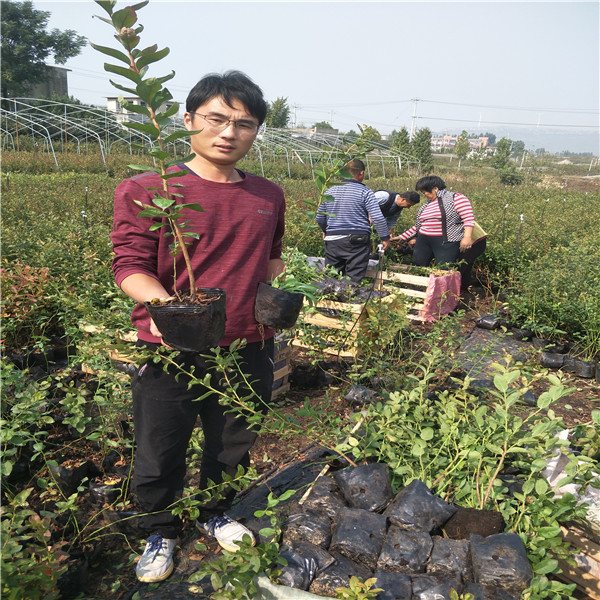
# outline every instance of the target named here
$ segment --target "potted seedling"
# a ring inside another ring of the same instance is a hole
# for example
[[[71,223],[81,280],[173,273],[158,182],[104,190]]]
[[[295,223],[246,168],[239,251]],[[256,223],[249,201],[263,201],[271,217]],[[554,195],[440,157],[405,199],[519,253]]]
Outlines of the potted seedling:
[[[167,146],[198,132],[181,129],[169,130],[174,115],[179,112],[179,103],[171,103],[172,95],[163,85],[174,76],[174,72],[162,77],[147,77],[148,66],[163,59],[169,52],[169,48],[158,49],[156,44],[139,50],[141,27],[138,23],[137,11],[148,4],[148,0],[114,11],[116,0],[95,0],[105,10],[109,17],[97,17],[114,27],[116,39],[124,50],[92,44],[92,48],[124,64],[104,63],[105,70],[129,80],[129,87],[111,81],[112,85],[119,90],[141,99],[141,105],[129,103],[122,98],[118,100],[126,111],[142,116],[142,122],[133,121],[122,123],[125,127],[141,133],[151,141],[147,150],[154,162],[153,166],[129,165],[131,169],[156,172],[163,182],[160,188],[146,188],[153,193],[151,202],[135,200],[142,209],[138,217],[152,219],[150,231],[160,230],[173,239],[169,247],[174,261],[181,254],[186,266],[189,284],[188,290],[177,289],[174,270],[173,296],[165,300],[155,299],[145,304],[156,325],[163,335],[164,342],[177,350],[197,352],[204,351],[218,344],[225,332],[225,290],[218,288],[197,288],[187,246],[200,236],[190,228],[185,218],[185,210],[204,211],[197,203],[182,203],[177,200],[183,197],[177,190],[184,186],[174,181],[188,172],[175,166],[191,161],[195,154],[173,160]]]

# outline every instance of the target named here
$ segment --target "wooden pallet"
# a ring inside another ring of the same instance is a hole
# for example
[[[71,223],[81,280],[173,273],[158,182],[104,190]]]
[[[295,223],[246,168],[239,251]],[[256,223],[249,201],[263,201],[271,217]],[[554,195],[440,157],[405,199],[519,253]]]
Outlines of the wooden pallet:
[[[591,540],[587,533],[576,527],[567,528],[563,526],[561,530],[562,537],[578,550],[574,558],[577,563],[576,567],[571,566],[565,560],[559,560],[559,567],[563,570],[559,577],[569,583],[575,583],[578,590],[586,594],[591,600],[600,600],[600,545],[595,541]]]
[[[397,295],[392,294],[383,298],[372,299],[369,303],[349,303],[326,300],[322,300],[317,303],[317,308],[339,311],[350,317],[346,319],[339,316],[329,316],[320,312],[304,313],[300,317],[304,323],[318,327],[322,332],[321,337],[325,342],[325,346],[319,346],[319,351],[344,358],[350,358],[354,359],[359,355],[358,338],[367,338],[371,340],[377,339],[368,323],[370,314],[378,313],[380,303],[385,304],[388,311],[400,310],[400,306]],[[301,329],[297,329],[293,345],[311,349],[315,348],[309,342]],[[341,332],[347,332],[347,337],[343,341],[343,347],[340,347],[340,337],[345,335]]]
[[[287,392],[290,388],[290,384],[288,379],[291,372],[291,360],[292,347],[290,341],[280,334],[275,338],[274,365],[274,378],[272,395],[272,399]]]
[[[406,265],[399,265],[393,270],[380,271],[372,269],[368,269],[365,277],[374,278],[376,289],[381,289],[406,296],[414,301],[406,318],[416,321],[424,321],[424,318],[419,314],[424,308],[424,302],[429,284],[429,277],[413,275],[402,272],[401,267],[411,268]],[[411,286],[410,288],[400,285],[407,284]]]

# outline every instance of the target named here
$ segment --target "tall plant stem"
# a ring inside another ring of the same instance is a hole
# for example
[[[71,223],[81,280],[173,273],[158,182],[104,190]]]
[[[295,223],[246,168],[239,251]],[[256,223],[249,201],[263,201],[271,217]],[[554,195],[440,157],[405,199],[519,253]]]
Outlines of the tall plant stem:
[[[180,229],[176,221],[169,216],[167,217],[171,229],[177,241],[177,244],[183,256],[186,266],[190,289],[190,299],[192,302],[196,300],[196,284],[193,269],[187,248]],[[165,149],[163,134],[160,124],[156,118],[156,112],[153,107],[149,105],[150,117],[153,125],[158,132],[157,141],[162,153]],[[161,175],[164,197],[171,198],[167,178],[167,171],[164,160],[161,157],[160,162]],[[130,50],[127,50],[130,61],[130,68],[140,75],[141,73]],[[177,293],[177,289],[173,290]],[[173,285],[176,286],[176,281]]]

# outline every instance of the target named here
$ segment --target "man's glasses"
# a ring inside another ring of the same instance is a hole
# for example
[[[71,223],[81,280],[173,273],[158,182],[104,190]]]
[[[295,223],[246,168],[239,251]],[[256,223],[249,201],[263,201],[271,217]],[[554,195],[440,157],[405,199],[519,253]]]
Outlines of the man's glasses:
[[[249,136],[256,134],[259,128],[258,124],[249,120],[239,120],[227,119],[223,117],[214,115],[204,115],[193,111],[191,114],[196,114],[204,119],[210,129],[216,132],[222,131],[232,124],[240,135]]]

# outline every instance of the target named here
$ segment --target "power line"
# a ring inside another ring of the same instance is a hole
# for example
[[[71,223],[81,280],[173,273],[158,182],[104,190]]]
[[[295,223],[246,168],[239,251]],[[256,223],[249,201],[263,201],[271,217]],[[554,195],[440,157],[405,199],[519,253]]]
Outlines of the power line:
[[[525,123],[511,122],[502,122],[482,120],[464,119],[456,119],[436,117],[417,116],[416,119],[423,119],[456,122],[477,123],[481,123],[497,125],[531,126],[544,128],[553,127],[580,128],[585,128],[598,129],[599,125],[578,125],[556,124]]]
[[[422,99],[421,101],[436,104],[441,104],[459,106],[479,108],[484,108],[508,110],[530,111],[535,112],[550,112],[563,113],[586,114],[599,114],[600,111],[589,109],[558,109],[542,108],[520,107],[512,107],[491,105],[468,104],[464,103],[450,102],[427,100]]]

